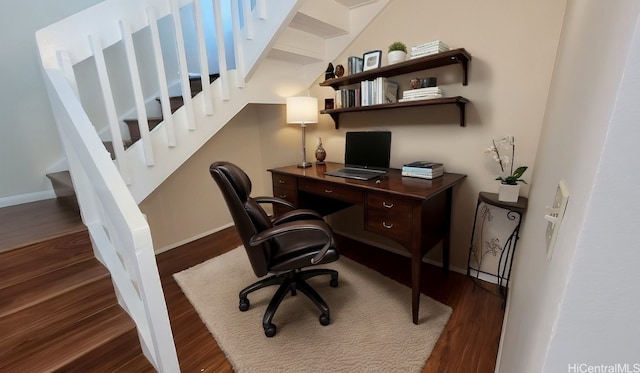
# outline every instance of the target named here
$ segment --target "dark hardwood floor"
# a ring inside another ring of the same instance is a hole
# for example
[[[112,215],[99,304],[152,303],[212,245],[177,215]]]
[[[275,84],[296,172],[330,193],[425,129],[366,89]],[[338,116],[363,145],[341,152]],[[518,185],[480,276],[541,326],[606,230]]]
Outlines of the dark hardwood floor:
[[[453,314],[422,372],[477,372],[482,373],[494,371],[504,311],[502,299],[474,285],[473,280],[466,276],[452,272],[445,274],[441,269],[424,263],[422,289],[425,294],[453,308]],[[158,256],[158,262],[181,366],[182,372],[233,372],[231,366],[171,275],[228,251],[240,245],[240,240],[233,227],[198,240]],[[405,285],[410,286],[410,259],[339,236],[338,242],[341,254],[357,261]]]
[[[504,313],[502,299],[474,285],[473,279],[457,273],[444,274],[440,268],[424,264],[422,289],[425,294],[453,308],[453,314],[423,371],[428,372],[493,372]],[[232,368],[225,356],[173,278],[173,274],[240,246],[240,241],[233,227],[158,255],[157,259],[168,308],[182,372],[233,372]],[[74,231],[78,229],[79,217],[75,220],[69,217],[69,211],[53,201],[0,209],[0,248],[9,246],[8,242],[32,241],[46,230],[48,234],[56,234],[56,225],[60,231]],[[408,286],[410,282],[409,259],[405,257],[359,243],[343,237],[338,237],[340,253]],[[135,372],[149,371],[145,364],[132,364],[126,371]],[[21,228],[23,224],[40,223],[42,228]]]

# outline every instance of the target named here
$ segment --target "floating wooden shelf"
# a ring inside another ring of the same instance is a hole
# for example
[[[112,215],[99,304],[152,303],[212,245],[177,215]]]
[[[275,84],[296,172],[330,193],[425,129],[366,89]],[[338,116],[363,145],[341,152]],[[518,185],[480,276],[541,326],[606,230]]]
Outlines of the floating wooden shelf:
[[[389,77],[455,64],[461,64],[463,76],[462,84],[467,86],[468,78],[468,63],[471,59],[471,55],[463,48],[452,50],[422,57],[412,59],[398,63],[338,78],[328,79],[318,84],[321,86],[329,86],[337,90],[342,87],[362,82],[368,80],[373,80],[379,77]],[[419,106],[440,105],[455,105],[459,108],[460,126],[465,126],[465,106],[470,100],[460,96],[448,97],[383,104],[332,109],[326,109],[319,112],[322,114],[330,114],[335,123],[335,128],[339,129],[339,118],[340,114],[353,112],[411,107]]]
[[[430,69],[455,64],[460,64],[463,71],[463,79],[462,84],[467,86],[467,77],[468,63],[471,59],[471,55],[463,48],[452,50],[422,57],[416,58],[390,65],[338,78],[328,79],[318,85],[323,86],[330,86],[337,90],[342,86],[358,83],[364,80],[371,80],[380,77],[388,77],[405,74],[417,71]]]
[[[321,114],[330,114],[335,123],[335,128],[339,129],[339,115],[343,113],[377,110],[401,108],[421,106],[438,105],[455,105],[459,108],[460,126],[465,126],[465,104],[469,102],[469,100],[460,96],[453,97],[447,97],[422,100],[416,100],[403,102],[353,107],[334,109],[329,109],[320,111]]]

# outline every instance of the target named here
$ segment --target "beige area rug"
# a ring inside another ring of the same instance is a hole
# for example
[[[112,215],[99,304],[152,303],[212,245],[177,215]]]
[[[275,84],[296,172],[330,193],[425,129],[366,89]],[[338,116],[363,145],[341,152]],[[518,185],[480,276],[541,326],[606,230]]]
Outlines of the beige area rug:
[[[238,308],[238,291],[256,281],[243,247],[241,247],[174,275],[176,280],[237,372],[419,372],[430,355],[452,312],[451,308],[421,294],[419,326],[411,322],[410,289],[378,273],[343,256],[337,261],[326,266],[339,271],[339,288],[329,287],[329,276],[319,276],[308,281],[330,305],[331,325],[321,326],[318,320],[320,312],[310,300],[300,292],[296,297],[286,296],[272,320],[277,327],[277,334],[272,338],[265,337],[262,325],[262,318],[267,305],[277,287],[269,287],[249,294],[250,310],[241,313]]]

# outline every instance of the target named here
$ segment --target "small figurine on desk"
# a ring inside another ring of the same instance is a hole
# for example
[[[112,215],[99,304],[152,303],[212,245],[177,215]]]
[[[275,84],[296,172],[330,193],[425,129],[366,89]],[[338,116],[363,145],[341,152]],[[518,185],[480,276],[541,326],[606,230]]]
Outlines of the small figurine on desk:
[[[320,165],[324,165],[325,163],[324,161],[326,157],[326,152],[322,145],[322,140],[323,139],[319,138],[319,143],[317,148],[315,152],[315,156],[317,160],[316,164]]]
[[[330,62],[325,72],[325,80],[335,78],[334,68],[332,63]]]

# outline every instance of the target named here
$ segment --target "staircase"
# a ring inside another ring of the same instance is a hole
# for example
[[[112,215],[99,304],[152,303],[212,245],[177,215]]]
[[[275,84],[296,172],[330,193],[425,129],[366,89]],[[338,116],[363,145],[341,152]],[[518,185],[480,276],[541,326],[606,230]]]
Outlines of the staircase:
[[[140,125],[138,119],[123,119],[127,127],[130,139],[123,141],[124,147],[125,150],[137,141],[141,140]],[[192,76],[189,79],[191,97],[194,97],[203,90],[201,77],[197,76]],[[181,96],[170,96],[169,101],[171,115],[184,106],[184,98]],[[164,117],[148,117],[147,121],[150,132],[164,121]],[[111,155],[111,159],[115,159],[115,153],[112,142],[104,142],[105,146]],[[209,74],[209,84],[219,78],[219,74]],[[155,98],[160,107],[161,102],[160,98]]]
[[[0,372],[89,371],[154,371],[153,367],[142,353],[135,325],[127,313],[119,306],[109,273],[95,258],[86,227],[61,234],[52,231],[49,236],[24,245],[16,244],[14,248],[0,253],[0,331]],[[33,207],[41,211],[51,209],[50,201],[34,202]],[[73,213],[68,209],[62,208],[65,213],[64,219],[72,219]],[[76,211],[75,216],[79,227],[80,217]],[[42,228],[37,226],[29,229]]]
[[[108,0],[36,32],[45,80],[77,200],[95,257],[110,273],[119,306],[133,319],[144,354],[157,371],[176,371],[178,365],[155,261],[149,226],[137,205],[247,105],[254,103],[284,103],[283,86],[293,95],[306,90],[384,7],[391,0],[281,0],[267,4],[266,0],[214,0],[212,14],[203,10],[200,0]],[[91,118],[84,109],[79,84],[84,77],[73,67],[86,60],[95,64],[95,90],[101,92],[102,102],[92,103],[105,107],[106,128],[96,128],[97,118]],[[123,115],[114,98],[123,96],[122,87],[112,85],[113,79],[130,81],[133,108]],[[216,26],[217,55],[211,59],[202,25],[212,17]],[[122,48],[126,66],[114,69],[108,49]],[[272,77],[271,70],[284,68],[292,79],[284,83]],[[146,94],[142,82],[155,78],[158,89],[150,95]],[[184,21],[190,22],[196,30],[195,39],[184,38]],[[194,95],[192,73],[199,73],[200,92]],[[224,23],[231,22],[232,40],[225,40]],[[65,173],[48,175],[53,183],[68,178]],[[170,32],[174,39],[169,48],[160,36]],[[228,4],[232,11],[229,19],[224,18],[225,8],[220,4]],[[177,76],[169,71],[173,57],[176,61]],[[193,14],[192,20],[185,19],[183,12],[188,8]],[[147,47],[140,47],[141,33],[146,35]],[[218,61],[218,66],[209,67],[209,59]],[[234,55],[227,57],[229,41]],[[193,71],[194,59],[200,71]],[[233,66],[227,67],[228,58]]]

